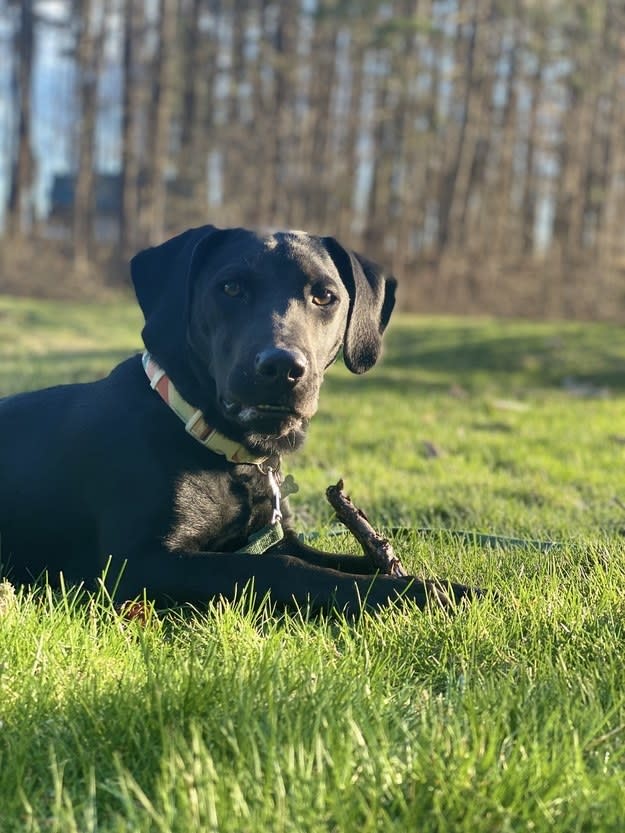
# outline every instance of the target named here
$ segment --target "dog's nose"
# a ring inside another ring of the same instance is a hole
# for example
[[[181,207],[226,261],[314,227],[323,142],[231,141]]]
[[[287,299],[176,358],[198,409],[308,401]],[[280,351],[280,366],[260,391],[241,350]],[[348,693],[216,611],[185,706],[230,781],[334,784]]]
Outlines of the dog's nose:
[[[305,375],[308,365],[307,359],[301,351],[296,349],[290,350],[272,347],[261,351],[255,357],[255,370],[257,375],[269,382],[286,382],[293,387]]]

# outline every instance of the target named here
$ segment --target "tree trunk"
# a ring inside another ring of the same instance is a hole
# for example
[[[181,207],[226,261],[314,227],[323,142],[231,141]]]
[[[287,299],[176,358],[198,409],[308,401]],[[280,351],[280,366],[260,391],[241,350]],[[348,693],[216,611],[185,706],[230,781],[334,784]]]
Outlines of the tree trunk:
[[[33,189],[35,174],[35,165],[32,144],[32,79],[34,56],[34,41],[35,29],[34,0],[21,0],[19,7],[19,27],[14,36],[14,49],[18,57],[15,84],[17,93],[15,104],[17,114],[17,152],[12,168],[7,211],[7,226],[9,234],[18,237],[26,234],[31,230],[33,222]]]
[[[531,77],[529,88],[530,98],[530,107],[527,122],[526,153],[523,180],[523,188],[521,204],[521,250],[524,257],[534,256],[536,247],[535,236],[536,214],[538,195],[536,160],[537,151],[540,144],[540,130],[539,117],[546,59],[544,37],[541,33],[538,47],[535,51],[537,64],[535,71]]]
[[[78,164],[73,209],[74,266],[76,272],[83,277],[88,274],[94,233],[96,172],[94,168],[96,123],[98,107],[98,81],[100,76],[107,9],[97,10],[93,0],[79,0],[76,11],[78,16],[77,59],[79,76],[78,91],[80,122]]]
[[[139,53],[141,49],[141,34],[143,19],[140,0],[124,0],[123,12],[123,84],[121,154],[121,212],[119,221],[120,227],[120,255],[123,260],[133,255],[140,242],[139,211],[140,144],[139,131],[141,98]]]
[[[144,209],[146,237],[152,245],[161,242],[166,236],[167,177],[169,172],[171,133],[175,95],[174,82],[174,65],[176,50],[177,16],[177,0],[159,0],[157,42],[154,59],[152,63],[152,100],[149,107],[148,136],[150,151],[148,165],[148,186]]]
[[[506,93],[499,143],[498,169],[494,185],[495,192],[490,214],[494,228],[492,239],[492,251],[496,258],[505,259],[511,254],[512,224],[511,217],[515,159],[517,148],[517,114],[520,55],[520,43],[523,23],[521,2],[516,2],[514,7],[515,15],[511,27],[511,42],[508,48],[508,68],[506,80]]]
[[[471,110],[472,98],[475,92],[474,74],[475,70],[475,58],[478,28],[478,14],[480,6],[480,0],[473,0],[473,11],[470,32],[465,52],[464,69],[462,75],[464,79],[464,90],[462,98],[462,110],[459,133],[455,148],[449,165],[443,173],[439,202],[438,243],[440,253],[445,251],[450,240],[452,207],[456,193],[457,180],[467,151],[466,145],[467,131]],[[459,62],[462,53],[461,42],[464,36],[459,24],[456,37],[456,57]]]

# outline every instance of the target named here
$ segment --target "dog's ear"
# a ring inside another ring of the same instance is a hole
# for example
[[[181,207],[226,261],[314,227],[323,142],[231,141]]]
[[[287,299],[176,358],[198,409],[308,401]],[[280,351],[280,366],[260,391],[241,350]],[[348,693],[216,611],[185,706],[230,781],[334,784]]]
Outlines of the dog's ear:
[[[137,298],[145,317],[145,324],[142,334],[145,345],[180,388],[189,392],[188,365],[186,357],[188,310],[193,279],[201,262],[229,231],[206,225],[201,227],[190,229],[160,245],[139,252],[131,261],[131,276]]]
[[[162,304],[164,299],[172,300],[171,296],[179,295],[185,304],[189,279],[198,244],[210,237],[219,230],[212,226],[208,225],[197,228],[189,229],[164,243],[141,251],[131,259],[131,276],[137,298],[147,322]]]
[[[361,374],[370,369],[378,360],[381,350],[382,336],[390,318],[395,302],[396,280],[391,276],[385,275],[381,267],[357,253],[346,249],[332,237],[324,237],[323,241],[338,270],[340,277],[349,293],[350,303],[343,348],[343,356],[346,365],[351,372]]]

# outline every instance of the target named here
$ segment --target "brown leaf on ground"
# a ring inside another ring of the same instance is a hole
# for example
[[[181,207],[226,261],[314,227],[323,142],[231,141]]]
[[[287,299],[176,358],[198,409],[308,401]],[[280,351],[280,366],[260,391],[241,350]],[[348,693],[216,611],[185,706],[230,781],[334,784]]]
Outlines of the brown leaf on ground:
[[[443,456],[443,451],[431,441],[426,440],[422,442],[422,447],[424,455],[427,459],[434,459]]]
[[[124,620],[131,621],[136,621],[143,626],[147,625],[150,618],[151,606],[143,602],[133,601],[135,602],[126,602],[121,605],[119,609],[119,614]]]
[[[464,400],[468,398],[469,394],[467,390],[457,383],[453,383],[448,390],[448,394],[452,397],[457,399]]]

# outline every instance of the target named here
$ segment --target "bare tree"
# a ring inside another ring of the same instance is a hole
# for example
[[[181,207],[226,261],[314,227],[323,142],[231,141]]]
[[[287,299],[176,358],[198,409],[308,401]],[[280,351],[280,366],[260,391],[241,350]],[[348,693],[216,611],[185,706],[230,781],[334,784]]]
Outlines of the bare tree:
[[[18,21],[14,39],[14,50],[16,58],[16,70],[13,82],[15,91],[15,104],[17,126],[16,147],[11,173],[11,178],[7,210],[7,223],[9,234],[16,236],[27,235],[31,230],[33,219],[33,188],[35,176],[35,164],[32,141],[32,85],[35,37],[35,19],[34,0],[22,0],[11,4],[18,9]]]
[[[177,0],[159,0],[157,15],[156,38],[151,69],[151,99],[148,104],[147,145],[148,149],[147,172],[148,183],[146,200],[143,206],[146,236],[153,244],[165,237],[166,219],[167,181],[169,170],[174,99],[175,94],[174,81],[176,54],[175,50],[177,33]]]
[[[98,83],[101,71],[107,4],[97,4],[92,0],[73,0],[73,15],[77,27],[76,45],[78,74],[80,126],[78,133],[78,166],[73,207],[74,264],[77,272],[84,277],[89,271],[94,231],[94,217],[96,182],[95,155],[96,124],[98,109]]]
[[[122,102],[121,147],[121,211],[119,223],[120,231],[120,252],[122,257],[129,257],[139,244],[139,180],[141,167],[140,146],[140,116],[142,101],[142,84],[140,56],[144,18],[141,0],[121,0],[122,20],[123,93]]]

